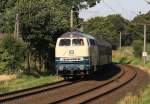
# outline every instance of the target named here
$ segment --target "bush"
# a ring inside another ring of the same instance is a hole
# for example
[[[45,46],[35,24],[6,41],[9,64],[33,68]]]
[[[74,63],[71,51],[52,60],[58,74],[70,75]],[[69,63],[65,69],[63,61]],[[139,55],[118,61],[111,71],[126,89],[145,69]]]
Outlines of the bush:
[[[134,51],[134,55],[138,57],[141,57],[143,49],[143,42],[140,40],[135,40],[132,44]]]
[[[6,35],[0,39],[0,74],[4,73],[8,73],[8,74],[17,72],[23,69],[23,64],[25,56],[25,53],[26,47],[25,43],[20,40],[16,40],[10,35]]]

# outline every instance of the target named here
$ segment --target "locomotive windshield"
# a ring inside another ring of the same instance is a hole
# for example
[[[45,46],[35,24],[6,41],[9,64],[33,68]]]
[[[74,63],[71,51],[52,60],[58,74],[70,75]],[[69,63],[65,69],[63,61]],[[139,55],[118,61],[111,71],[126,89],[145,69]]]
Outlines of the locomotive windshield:
[[[73,39],[72,41],[72,45],[75,46],[80,46],[84,45],[84,43],[83,39]]]
[[[71,40],[69,39],[61,39],[59,45],[60,46],[70,46],[71,42]]]
[[[83,46],[84,44],[84,43],[83,39],[72,39],[72,46]],[[61,39],[59,43],[59,46],[71,46],[71,39]]]

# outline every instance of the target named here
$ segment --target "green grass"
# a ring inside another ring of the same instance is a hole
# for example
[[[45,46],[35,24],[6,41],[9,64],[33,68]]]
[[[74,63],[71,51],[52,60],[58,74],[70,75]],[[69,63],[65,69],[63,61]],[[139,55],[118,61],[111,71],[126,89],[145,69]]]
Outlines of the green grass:
[[[38,78],[31,76],[23,75],[22,78],[16,79],[10,81],[6,81],[0,84],[0,94],[14,91],[24,89],[31,88],[37,86],[46,84],[51,83],[57,82],[58,81],[63,80],[63,78],[56,76],[51,76],[53,75],[49,76],[43,76],[39,78]]]
[[[138,65],[150,68],[150,61],[146,61],[148,62],[145,64],[143,63],[143,59],[139,57],[136,57],[134,56],[132,47],[122,47],[121,51],[120,49],[116,51],[113,51],[112,59],[114,63],[115,62],[125,64]]]

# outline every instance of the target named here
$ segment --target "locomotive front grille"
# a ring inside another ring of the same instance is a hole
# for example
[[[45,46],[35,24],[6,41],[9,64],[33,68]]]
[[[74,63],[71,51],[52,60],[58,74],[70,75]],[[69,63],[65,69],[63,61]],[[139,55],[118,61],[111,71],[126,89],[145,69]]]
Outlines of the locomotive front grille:
[[[86,69],[87,66],[90,66],[90,60],[85,59],[81,61],[74,61],[70,60],[66,61],[57,60],[55,61],[56,69],[59,68],[62,70],[62,69],[71,70],[79,70],[80,69],[81,70]]]

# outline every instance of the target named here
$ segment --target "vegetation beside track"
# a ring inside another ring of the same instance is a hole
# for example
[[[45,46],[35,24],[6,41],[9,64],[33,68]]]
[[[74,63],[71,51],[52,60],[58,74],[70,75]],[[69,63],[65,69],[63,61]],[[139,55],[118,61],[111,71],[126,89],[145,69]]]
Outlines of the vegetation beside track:
[[[135,65],[140,67],[141,65],[141,67],[150,68],[150,55],[147,59],[147,60],[146,64],[143,63],[143,59],[140,57],[134,55],[134,51],[132,47],[122,47],[121,51],[120,49],[116,51],[113,51],[112,57],[112,61],[118,63],[124,64],[128,64]],[[150,48],[149,50],[150,53]],[[150,45],[148,46],[150,47]]]
[[[130,93],[117,104],[149,104],[150,102],[150,84],[144,88],[141,89],[139,94],[138,95],[134,95],[131,93]]]
[[[25,89],[33,87],[42,85],[44,84],[56,82],[62,80],[62,78],[57,76],[54,76],[54,72],[50,69],[55,69],[53,68],[43,68],[44,70],[40,72],[37,69],[34,61],[30,61],[30,70],[27,66],[26,49],[27,51],[26,43],[20,40],[16,40],[9,34],[6,35],[0,38],[0,75],[1,77],[5,75],[5,78],[1,79],[0,82],[0,94],[18,90]],[[11,77],[12,75],[16,76],[12,78]],[[8,78],[6,78],[7,75]]]
[[[1,82],[0,87],[0,94],[11,92],[13,91],[25,89],[34,87],[46,84],[48,84],[56,82],[63,80],[63,78],[60,78],[62,77],[52,75],[42,76],[38,78],[30,75],[31,76],[27,75],[24,75],[20,78],[9,81]]]

